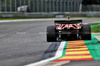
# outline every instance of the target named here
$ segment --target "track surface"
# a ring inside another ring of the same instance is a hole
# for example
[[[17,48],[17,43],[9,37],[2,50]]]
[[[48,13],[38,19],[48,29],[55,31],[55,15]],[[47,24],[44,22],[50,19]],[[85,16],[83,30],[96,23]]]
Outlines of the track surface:
[[[51,43],[46,42],[46,37],[45,35],[46,27],[50,25],[53,25],[53,20],[47,20],[49,21],[43,20],[45,21],[31,21],[17,22],[11,23],[13,22],[9,23],[11,22],[7,23],[0,23],[0,66],[20,66],[25,65],[31,63],[33,63],[40,60],[41,58],[41,57],[45,51],[50,45]],[[83,23],[87,23],[96,22],[100,21],[99,17],[98,19],[96,18],[88,19],[84,18],[83,21]]]

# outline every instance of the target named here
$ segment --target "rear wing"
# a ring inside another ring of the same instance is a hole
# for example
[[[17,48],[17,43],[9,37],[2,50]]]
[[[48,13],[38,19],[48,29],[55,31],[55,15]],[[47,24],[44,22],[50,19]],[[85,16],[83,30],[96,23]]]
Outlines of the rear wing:
[[[54,23],[63,24],[73,24],[82,23],[82,20],[55,20]]]

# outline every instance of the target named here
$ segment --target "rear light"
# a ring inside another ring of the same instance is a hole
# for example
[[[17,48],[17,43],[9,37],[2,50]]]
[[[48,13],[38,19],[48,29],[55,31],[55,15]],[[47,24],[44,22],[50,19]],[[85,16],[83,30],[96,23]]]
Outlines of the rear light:
[[[80,24],[80,26],[81,26],[85,24]]]
[[[55,25],[56,27],[60,25]]]
[[[70,16],[67,16],[68,20],[70,20]]]

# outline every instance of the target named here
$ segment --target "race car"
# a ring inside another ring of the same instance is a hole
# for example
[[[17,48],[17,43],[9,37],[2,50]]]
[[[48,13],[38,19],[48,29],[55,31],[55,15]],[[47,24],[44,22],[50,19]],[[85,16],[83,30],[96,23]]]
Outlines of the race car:
[[[82,24],[82,20],[71,20],[67,19],[69,20],[55,20],[54,23],[56,25],[52,26],[48,26],[47,29],[47,42],[63,41],[76,40],[91,40],[91,29],[90,25],[86,25]]]

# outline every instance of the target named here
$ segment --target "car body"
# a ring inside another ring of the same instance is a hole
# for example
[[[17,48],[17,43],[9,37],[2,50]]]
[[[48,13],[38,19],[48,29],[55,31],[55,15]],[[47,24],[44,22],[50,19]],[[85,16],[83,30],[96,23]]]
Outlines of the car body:
[[[69,20],[55,20],[54,23],[56,25],[52,26],[48,26],[47,29],[47,40],[48,42],[59,41],[75,40],[91,40],[91,29],[90,25],[86,25],[82,24],[82,20],[71,20],[67,19]]]

